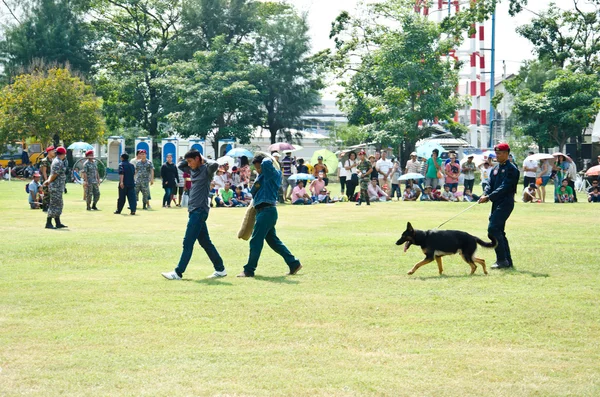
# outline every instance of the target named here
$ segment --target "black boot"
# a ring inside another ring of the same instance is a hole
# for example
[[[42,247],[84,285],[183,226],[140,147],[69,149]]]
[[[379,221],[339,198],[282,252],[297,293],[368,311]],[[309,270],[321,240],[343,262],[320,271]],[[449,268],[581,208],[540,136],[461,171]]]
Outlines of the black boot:
[[[88,204],[87,209],[87,211],[91,211],[91,208]]]
[[[62,228],[66,228],[69,227],[61,223],[60,218],[61,217],[57,217],[56,220],[56,228],[58,229]]]
[[[98,203],[93,203],[91,209],[97,211],[99,210],[96,205]]]
[[[51,217],[47,217],[47,220],[45,228],[50,229],[56,229],[55,227],[52,223],[52,219]]]
[[[368,195],[367,194],[366,199],[367,206],[370,206],[370,199]]]
[[[356,205],[356,206],[360,206],[362,202],[362,200],[360,197]]]

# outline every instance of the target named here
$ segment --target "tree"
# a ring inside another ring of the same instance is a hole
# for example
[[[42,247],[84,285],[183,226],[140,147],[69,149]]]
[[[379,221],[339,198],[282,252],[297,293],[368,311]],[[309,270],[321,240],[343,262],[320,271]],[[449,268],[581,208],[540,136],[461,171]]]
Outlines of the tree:
[[[197,52],[192,61],[180,61],[168,68],[170,74],[163,79],[164,92],[171,91],[169,118],[181,136],[186,137],[195,136],[212,139],[214,150],[218,156],[218,140],[228,138],[232,138],[243,144],[249,143],[255,127],[261,124],[262,115],[259,91],[249,82],[250,74],[248,70],[249,60],[252,49],[250,45],[227,45],[225,37],[221,36],[214,39],[213,50]]]
[[[284,4],[266,3],[261,7],[259,15],[260,23],[256,31],[251,35],[254,48],[253,55],[252,81],[260,93],[260,98],[266,112],[263,127],[269,130],[271,143],[275,143],[279,132],[284,129],[289,129],[299,121],[301,116],[320,106],[320,91],[324,86],[322,82],[321,54],[310,56],[310,38],[308,34],[308,25],[305,18],[298,15],[294,8]]]
[[[90,43],[95,40],[88,24],[84,20],[83,12],[85,8],[84,4],[70,0],[37,0],[31,3],[31,8],[27,8],[23,18],[19,20],[20,23],[7,28],[4,39],[0,43],[0,61],[4,67],[4,80],[9,82],[12,77],[26,69],[34,60],[41,60],[47,64],[69,65],[73,70],[85,74],[89,72],[92,64]]]
[[[173,61],[170,52],[175,49],[175,44],[179,36],[179,26],[181,19],[181,0],[100,0],[94,9],[93,25],[101,38],[95,49],[98,56],[100,73],[95,77],[99,92],[109,104],[107,117],[111,122],[111,127],[142,127],[150,136],[159,137],[159,122],[164,119],[164,93],[159,90],[157,82],[163,77],[164,67]]]
[[[333,59],[333,64],[340,75],[352,72],[352,78],[341,84],[345,89],[339,97],[340,106],[347,111],[350,124],[368,126],[382,144],[402,145],[403,158],[412,151],[417,141],[426,135],[418,125],[421,120],[450,120],[462,101],[454,94],[458,79],[457,66],[443,57],[451,47],[451,43],[441,39],[441,31],[438,25],[415,13],[409,1],[389,0],[371,7],[371,20],[354,20],[347,15],[339,17],[332,31],[338,50]],[[360,63],[355,65],[359,57]]]
[[[13,84],[5,86],[0,93],[0,144],[5,144],[17,140],[28,138],[35,138],[45,145],[51,142],[57,143],[61,140],[65,142],[82,141],[94,142],[101,141],[104,133],[104,126],[101,114],[101,100],[94,95],[91,86],[85,84],[80,78],[73,76],[68,69],[54,68],[46,72],[38,72],[17,76]]]

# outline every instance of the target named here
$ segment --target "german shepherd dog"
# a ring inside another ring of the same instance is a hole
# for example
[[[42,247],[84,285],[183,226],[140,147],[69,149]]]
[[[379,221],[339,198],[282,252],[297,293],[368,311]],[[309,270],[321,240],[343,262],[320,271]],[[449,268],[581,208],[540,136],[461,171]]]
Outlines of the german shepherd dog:
[[[478,244],[486,248],[496,248],[497,242],[492,235],[487,235],[491,242],[487,243],[482,240],[463,231],[451,230],[429,230],[425,231],[413,229],[412,225],[408,221],[407,226],[400,239],[396,242],[396,246],[405,243],[404,252],[412,245],[420,246],[426,258],[417,263],[407,274],[413,275],[418,268],[435,260],[437,262],[440,276],[443,272],[442,261],[443,256],[459,253],[463,259],[471,266],[471,276],[476,270],[476,263],[480,264],[483,269],[484,274],[488,274],[486,267],[485,260],[478,258],[474,256]]]

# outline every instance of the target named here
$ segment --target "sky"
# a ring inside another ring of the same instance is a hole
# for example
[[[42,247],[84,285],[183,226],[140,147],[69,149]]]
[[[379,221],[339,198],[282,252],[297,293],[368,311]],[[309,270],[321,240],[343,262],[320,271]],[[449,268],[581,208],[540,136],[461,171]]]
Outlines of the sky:
[[[533,48],[529,42],[516,33],[516,28],[521,25],[529,23],[535,16],[533,12],[538,12],[547,8],[553,0],[530,0],[527,9],[513,18],[508,14],[508,0],[502,0],[497,10],[496,17],[496,76],[502,76],[503,59],[506,63],[507,75],[518,72],[520,66],[524,60],[534,58]],[[331,24],[340,12],[345,10],[353,14],[360,0],[288,0],[288,3],[292,4],[302,11],[308,13],[308,20],[311,28],[310,32],[314,51],[333,47],[333,41],[328,38]],[[486,27],[486,48],[491,48],[491,22],[487,22]],[[331,99],[335,96],[333,91],[329,90],[324,93],[325,99]],[[570,6],[572,2],[565,0],[557,0],[553,2]],[[490,64],[491,56],[488,52],[486,61]],[[438,18],[433,16],[434,20]]]

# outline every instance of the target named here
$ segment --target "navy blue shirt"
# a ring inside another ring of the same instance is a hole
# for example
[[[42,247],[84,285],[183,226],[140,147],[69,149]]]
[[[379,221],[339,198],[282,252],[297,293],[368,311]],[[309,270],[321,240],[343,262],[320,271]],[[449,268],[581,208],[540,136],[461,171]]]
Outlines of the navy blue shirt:
[[[135,174],[135,167],[128,161],[122,161],[119,165],[119,175],[124,175],[123,182],[124,186],[127,187],[131,187],[135,186],[134,176]]]
[[[517,167],[511,161],[507,161],[503,164],[499,164],[492,168],[490,172],[490,182],[485,191],[484,194],[488,196],[490,201],[497,202],[507,199],[514,200],[514,196],[517,191],[517,187],[520,173]]]

